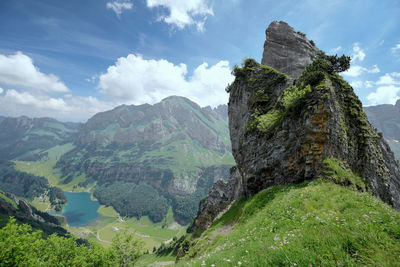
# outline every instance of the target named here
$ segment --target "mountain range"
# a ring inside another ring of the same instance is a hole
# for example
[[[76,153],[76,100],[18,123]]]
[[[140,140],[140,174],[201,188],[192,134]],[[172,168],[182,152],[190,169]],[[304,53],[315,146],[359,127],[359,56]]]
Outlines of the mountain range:
[[[48,118],[32,119],[25,117],[0,119],[0,154],[3,160],[13,160],[19,163],[30,161],[33,166],[38,162],[46,162],[50,173],[58,178],[57,185],[71,185],[73,190],[92,188],[96,196],[102,204],[114,206],[123,216],[138,216],[153,214],[155,209],[161,216],[150,216],[157,221],[161,220],[166,214],[169,206],[172,206],[176,220],[183,224],[190,222],[196,214],[198,203],[208,192],[214,182],[221,178],[226,180],[229,176],[229,169],[234,163],[231,151],[228,126],[227,105],[222,105],[213,109],[209,107],[202,108],[195,103],[184,97],[171,96],[154,105],[129,106],[125,105],[119,106],[109,111],[98,113],[83,124],[64,123]],[[137,207],[132,203],[127,203],[122,209],[120,203],[125,192],[113,193],[113,189],[122,185],[127,195],[138,185],[147,185],[144,198],[159,199],[164,205],[148,205],[144,209]],[[126,206],[132,207],[127,211]]]

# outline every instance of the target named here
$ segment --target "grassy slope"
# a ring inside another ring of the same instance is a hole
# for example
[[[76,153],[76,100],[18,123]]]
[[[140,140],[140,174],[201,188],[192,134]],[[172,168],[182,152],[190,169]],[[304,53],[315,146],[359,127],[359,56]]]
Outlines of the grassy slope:
[[[192,241],[192,245],[185,259],[178,264],[184,266],[188,264],[195,266],[202,266],[202,261],[207,266],[237,266],[241,265],[246,266],[351,266],[360,265],[383,266],[400,266],[400,214],[376,198],[371,196],[367,193],[362,193],[322,180],[297,185],[279,186],[262,191],[247,201],[241,200],[217,221],[199,239]]]
[[[64,154],[74,148],[74,144],[68,143],[68,144],[56,146],[48,150],[47,149],[48,155],[46,159],[39,161],[14,161],[16,165],[16,169],[20,171],[26,172],[34,175],[46,177],[48,180],[50,185],[58,187],[66,191],[83,192],[87,191],[87,188],[83,188],[78,186],[79,183],[85,181],[85,175],[83,174],[74,178],[70,183],[64,184],[61,183],[61,176],[59,170],[53,169],[58,159]]]

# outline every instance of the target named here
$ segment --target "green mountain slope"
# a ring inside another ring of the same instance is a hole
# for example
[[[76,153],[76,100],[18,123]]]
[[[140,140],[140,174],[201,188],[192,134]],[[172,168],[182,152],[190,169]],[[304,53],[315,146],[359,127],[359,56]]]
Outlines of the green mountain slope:
[[[359,192],[333,183],[326,180],[317,180],[312,182],[297,185],[275,186],[260,192],[248,200],[240,199],[206,231],[198,239],[186,235],[186,240],[180,242],[180,248],[176,250],[179,256],[183,256],[178,266],[245,266],[398,266],[400,251],[400,214],[392,208],[378,199],[365,192]],[[169,253],[168,248],[163,251]],[[173,250],[174,244],[169,248]]]
[[[79,186],[84,187],[91,183],[96,182],[99,186],[95,194],[103,204],[113,205],[116,210],[125,215],[136,214],[149,214],[138,210],[134,203],[128,203],[124,206],[132,206],[132,211],[115,204],[125,200],[119,198],[118,194],[113,194],[113,199],[106,197],[101,197],[101,194],[110,194],[106,188],[117,182],[129,182],[133,187],[137,184],[146,184],[154,188],[156,193],[148,196],[157,199],[165,199],[172,205],[176,219],[183,224],[190,222],[196,214],[198,203],[208,192],[214,181],[220,178],[228,179],[230,167],[234,164],[230,145],[226,105],[214,109],[208,108],[202,108],[188,99],[181,97],[171,96],[154,105],[126,106],[120,106],[110,111],[100,113],[89,119],[79,132],[74,142],[75,148],[64,154],[58,161],[55,167],[60,169],[62,176],[62,183],[71,183],[76,177],[85,176],[86,180],[79,183]],[[165,215],[168,209],[168,204],[162,211],[162,216],[151,216],[157,221]]]
[[[3,228],[7,223],[12,216],[18,223],[23,224],[28,224],[35,230],[39,230],[43,231],[44,235],[47,236],[55,233],[61,236],[66,236],[67,232],[64,228],[60,227],[61,223],[59,219],[45,212],[40,211],[28,204],[24,199],[18,198],[14,195],[4,191],[0,189],[0,228]]]
[[[17,159],[24,160],[38,160],[47,156],[48,155],[44,151],[54,146],[70,142],[74,137],[80,124],[65,123],[49,118],[35,118],[33,119],[25,117],[14,118],[8,117],[0,118],[0,160],[13,160]]]
[[[387,104],[374,106],[364,107],[364,111],[365,111],[367,115],[369,120],[375,128],[376,127],[380,131],[388,142],[391,148],[395,154],[397,160],[400,160],[400,108],[400,101],[396,101],[398,102],[394,105]]]

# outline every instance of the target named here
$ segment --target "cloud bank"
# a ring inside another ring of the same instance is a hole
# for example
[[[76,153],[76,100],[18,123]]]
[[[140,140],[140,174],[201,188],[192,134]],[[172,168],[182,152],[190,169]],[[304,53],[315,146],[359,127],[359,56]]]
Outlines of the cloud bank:
[[[400,91],[400,73],[394,72],[392,73],[387,73],[379,78],[376,84],[378,86],[375,92],[370,93],[367,97],[370,105],[387,104],[395,104],[400,97],[399,95]]]
[[[36,89],[41,91],[48,92],[62,93],[69,92],[69,90],[65,84],[60,81],[58,77],[52,74],[45,74],[40,72],[39,68],[35,67],[33,61],[30,57],[26,55],[21,52],[17,52],[16,54],[12,55],[4,55],[0,54],[0,83],[13,86],[22,86]]]
[[[0,84],[5,87],[0,89],[0,114],[7,116],[18,116],[27,115],[31,117],[52,117],[63,120],[82,121],[98,112],[110,109],[116,105],[109,102],[101,101],[91,96],[87,97],[73,96],[70,94],[70,90],[56,75],[43,73],[34,64],[32,58],[18,51],[15,55],[4,55],[0,54]],[[18,87],[16,89],[9,87]]]
[[[155,103],[171,95],[185,96],[202,106],[215,106],[228,102],[228,95],[225,91],[226,86],[233,81],[234,78],[231,73],[229,62],[225,61],[221,61],[211,67],[206,63],[201,64],[194,70],[192,75],[188,76],[187,66],[183,63],[176,65],[163,59],[159,60],[146,60],[140,55],[131,54],[126,57],[119,58],[117,62],[108,68],[106,73],[100,75],[98,87],[100,88],[102,93],[116,101],[131,104]]]

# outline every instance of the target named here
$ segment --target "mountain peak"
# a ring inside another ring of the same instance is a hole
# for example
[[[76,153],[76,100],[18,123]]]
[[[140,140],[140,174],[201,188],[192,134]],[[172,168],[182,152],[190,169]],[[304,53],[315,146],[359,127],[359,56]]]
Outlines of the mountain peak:
[[[351,87],[331,66],[328,58],[311,44],[302,33],[296,32],[286,22],[273,22],[268,28],[262,65],[252,59],[246,59],[242,66],[234,69],[235,81],[227,88],[230,94],[228,107],[230,136],[236,167],[231,169],[231,177],[228,183],[220,182],[214,186],[208,198],[201,202],[198,216],[194,224],[197,229],[204,230],[212,223],[213,219],[233,201],[241,196],[250,197],[265,189],[275,185],[296,184],[306,181],[322,178],[328,179],[342,185],[349,185],[361,191],[368,191],[400,211],[400,180],[399,167],[389,146],[368,120],[361,103]],[[318,53],[318,60],[312,60]],[[290,79],[288,75],[297,80]]]
[[[312,63],[313,59],[315,59],[318,49],[314,46],[314,42],[307,39],[305,34],[295,30],[287,23],[283,21],[275,21],[270,24],[266,30],[266,40],[264,44],[264,49],[261,64],[270,66],[277,70],[286,74],[294,78],[298,78],[308,65]]]

